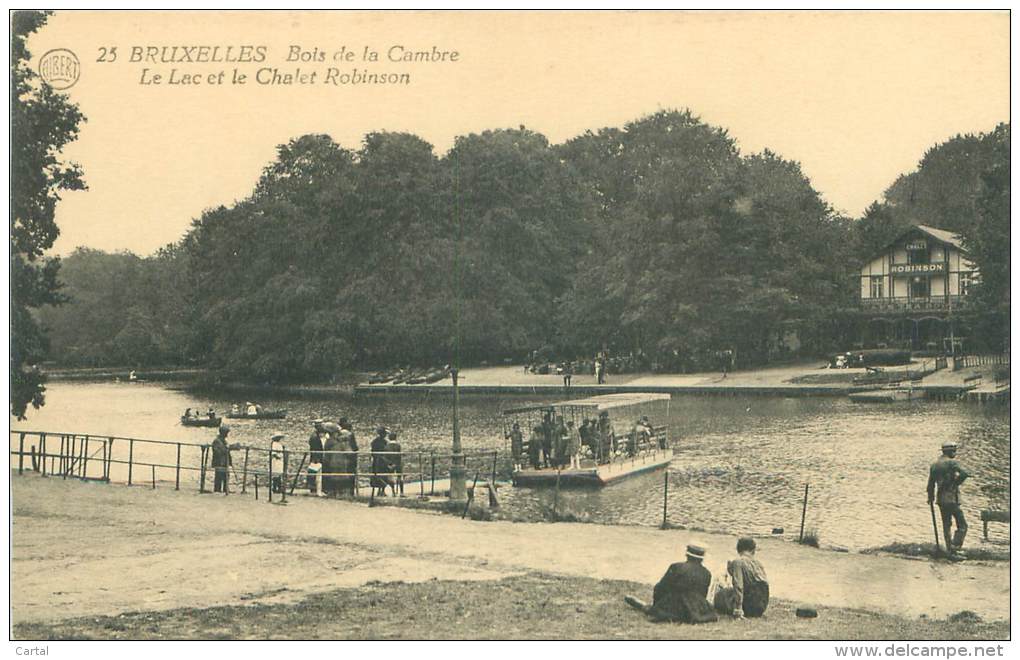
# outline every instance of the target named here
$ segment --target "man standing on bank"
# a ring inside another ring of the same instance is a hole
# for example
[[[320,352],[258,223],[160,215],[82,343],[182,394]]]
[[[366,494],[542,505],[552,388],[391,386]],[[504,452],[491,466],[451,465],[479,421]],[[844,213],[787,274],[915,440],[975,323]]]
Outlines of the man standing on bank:
[[[934,502],[938,504],[941,514],[946,549],[950,557],[960,558],[959,552],[962,547],[968,527],[960,505],[960,485],[970,476],[956,459],[957,444],[953,441],[942,444],[942,455],[931,465],[927,486],[928,502],[930,506]],[[957,527],[955,534],[950,534],[954,519]]]
[[[212,458],[212,466],[214,469],[214,492],[227,492],[227,479],[229,467],[232,462],[230,452],[230,448],[226,442],[226,438],[230,431],[230,427],[226,424],[222,424],[219,429],[217,438],[213,441],[211,446]]]

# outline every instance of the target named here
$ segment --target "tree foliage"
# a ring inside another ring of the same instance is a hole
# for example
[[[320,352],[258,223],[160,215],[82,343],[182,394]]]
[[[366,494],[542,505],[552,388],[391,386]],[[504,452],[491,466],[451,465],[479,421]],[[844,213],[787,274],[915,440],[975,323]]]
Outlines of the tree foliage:
[[[330,378],[346,368],[520,360],[534,349],[563,357],[589,356],[602,348],[641,356],[662,369],[706,368],[723,352],[734,355],[738,364],[758,364],[782,356],[785,336],[792,330],[811,354],[845,346],[846,313],[856,303],[853,279],[861,252],[884,244],[917,214],[940,202],[902,196],[912,180],[915,191],[935,191],[957,162],[973,165],[966,149],[944,159],[938,148],[926,154],[921,169],[890,187],[889,199],[875,204],[856,222],[834,213],[797,164],[768,151],[742,155],[733,139],[687,111],[661,111],[620,127],[588,132],[559,146],[523,127],[460,136],[445,156],[415,135],[377,131],[366,136],[357,150],[346,149],[325,135],[305,135],[280,146],[249,197],[231,205],[206,210],[179,242],[145,259],[80,250],[65,261],[64,275],[74,303],[45,313],[48,324],[65,328],[54,334],[55,349],[67,361],[202,364],[237,378],[261,383]],[[975,232],[973,254],[982,260],[1002,260],[1003,230],[1008,237],[1008,158],[1006,170],[981,170],[981,190],[969,195],[977,220],[989,233]],[[97,320],[86,332],[57,318],[74,311],[86,319],[93,310],[118,311]],[[994,273],[982,285],[988,296],[1002,296]]]
[[[10,349],[11,413],[22,420],[29,405],[38,408],[44,403],[44,380],[36,365],[45,357],[48,344],[45,334],[31,312],[41,306],[58,304],[62,301],[57,276],[59,261],[42,257],[52,245],[60,232],[53,218],[61,190],[84,190],[81,168],[60,159],[61,150],[77,137],[79,124],[85,120],[77,107],[40,80],[31,67],[31,55],[26,46],[27,38],[45,24],[49,13],[34,11],[17,11],[12,13],[11,130],[11,186],[10,205],[11,345]]]

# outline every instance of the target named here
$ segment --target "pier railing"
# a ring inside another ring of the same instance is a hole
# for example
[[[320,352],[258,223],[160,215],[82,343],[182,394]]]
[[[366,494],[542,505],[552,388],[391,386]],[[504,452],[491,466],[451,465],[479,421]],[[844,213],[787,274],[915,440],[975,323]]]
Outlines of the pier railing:
[[[963,355],[957,356],[954,360],[953,370],[956,371],[965,368],[983,366],[1010,366],[1010,357],[1009,353],[996,353],[992,354],[970,355]]]
[[[449,478],[453,454],[424,450],[392,452],[351,451],[321,451],[329,469],[315,472],[308,469],[311,452],[235,444],[229,444],[231,463],[225,467],[212,465],[212,445],[116,436],[21,430],[9,430],[11,469],[22,475],[26,469],[46,477],[69,478],[155,488],[172,484],[175,490],[198,487],[199,492],[208,492],[218,470],[227,476],[223,494],[252,492],[258,500],[260,487],[266,490],[270,502],[274,491],[284,497],[320,478],[339,494],[359,495],[361,489],[383,484],[409,488],[420,497],[437,495],[437,483]],[[468,474],[480,475],[486,482],[496,482],[509,466],[501,464],[499,450],[464,451]]]

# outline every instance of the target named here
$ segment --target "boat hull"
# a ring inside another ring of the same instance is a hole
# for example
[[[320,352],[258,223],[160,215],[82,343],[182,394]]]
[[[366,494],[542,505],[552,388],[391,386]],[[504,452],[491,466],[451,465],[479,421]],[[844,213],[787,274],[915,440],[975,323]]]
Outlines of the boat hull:
[[[851,393],[849,397],[852,402],[859,403],[889,403],[924,398],[925,394],[923,390],[915,389],[883,389],[881,390],[875,390]]]
[[[221,426],[222,421],[222,417],[208,418],[189,418],[181,417],[181,423],[183,426],[194,427],[207,427],[212,428]]]
[[[668,465],[673,457],[673,449],[663,449],[607,464],[576,469],[566,469],[558,471],[550,468],[516,470],[513,474],[514,485],[524,487],[555,487],[558,479],[560,487],[603,487],[615,482],[662,468]]]
[[[265,419],[285,419],[288,411],[284,408],[283,410],[269,411],[265,411],[260,414],[251,415],[244,413],[235,414],[233,413],[229,413],[225,416],[229,419],[248,419],[252,420]]]

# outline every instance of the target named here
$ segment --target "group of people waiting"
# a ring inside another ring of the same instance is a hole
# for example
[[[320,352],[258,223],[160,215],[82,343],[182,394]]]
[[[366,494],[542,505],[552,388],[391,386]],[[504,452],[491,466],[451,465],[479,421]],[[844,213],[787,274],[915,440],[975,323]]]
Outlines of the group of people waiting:
[[[589,458],[600,464],[610,462],[614,456],[633,456],[653,443],[655,435],[647,416],[643,416],[637,419],[628,433],[619,438],[607,411],[600,412],[597,419],[585,417],[578,428],[573,420],[564,420],[563,416],[547,410],[543,416],[541,423],[531,429],[530,436],[526,442],[519,422],[514,422],[506,436],[510,441],[514,470],[522,470],[526,459],[531,468],[580,469],[582,458]],[[660,448],[665,439],[664,435],[660,440]]]
[[[720,614],[741,618],[763,616],[768,606],[770,595],[768,579],[764,567],[756,556],[756,543],[752,538],[742,537],[736,543],[737,558],[727,562],[726,573],[714,580],[712,574],[703,564],[707,552],[704,547],[695,543],[686,546],[686,561],[672,564],[654,588],[652,605],[647,605],[632,597],[627,597],[627,602],[640,609],[655,620],[688,623],[703,623],[717,621]]]
[[[309,460],[307,484],[309,491],[320,497],[355,493],[357,465],[359,447],[350,422],[346,417],[342,417],[335,423],[319,418],[312,421],[313,431],[308,439],[309,453]]]

